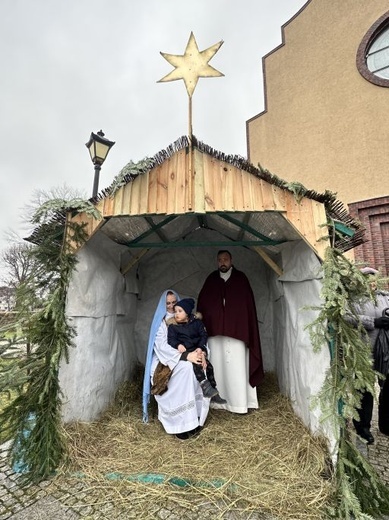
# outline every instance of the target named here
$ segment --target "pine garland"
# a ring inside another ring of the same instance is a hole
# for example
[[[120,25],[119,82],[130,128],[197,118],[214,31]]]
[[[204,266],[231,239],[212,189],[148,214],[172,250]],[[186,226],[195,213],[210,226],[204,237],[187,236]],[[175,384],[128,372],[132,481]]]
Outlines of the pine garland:
[[[68,210],[80,206],[77,200],[68,201],[56,200],[41,206],[33,218],[33,222],[41,224],[34,234],[35,247],[31,248],[36,267],[33,273],[17,290],[17,322],[4,327],[0,332],[5,335],[13,332],[13,337],[8,344],[30,343],[33,347],[31,354],[23,358],[15,359],[4,367],[0,373],[0,392],[14,392],[18,395],[3,411],[0,417],[0,427],[3,435],[11,441],[9,453],[10,464],[21,469],[26,483],[39,481],[51,475],[66,456],[66,442],[63,433],[61,417],[61,393],[58,377],[60,359],[68,359],[68,349],[73,346],[74,330],[68,323],[66,315],[66,293],[71,274],[76,264],[76,257],[66,250],[62,215]],[[71,224],[72,228],[67,230],[72,236],[73,241],[81,243],[85,240],[85,234],[81,225]],[[85,209],[85,201],[81,206]]]
[[[356,302],[362,298],[374,298],[366,278],[354,264],[345,258],[339,250],[327,247],[323,268],[324,274],[322,294],[323,302],[317,318],[309,327],[312,343],[315,350],[322,348],[323,340],[330,345],[331,357],[331,364],[323,386],[317,398],[323,413],[323,418],[330,417],[335,421],[335,426],[339,434],[336,466],[333,483],[333,504],[328,508],[330,517],[341,520],[374,518],[370,515],[389,513],[389,490],[382,481],[376,471],[357,448],[352,438],[354,434],[348,427],[353,418],[358,419],[357,409],[361,403],[361,391],[375,392],[375,382],[377,374],[373,371],[370,344],[363,339],[363,328],[356,316],[357,327],[353,326],[348,317],[353,312],[349,302]]]
[[[133,161],[131,161],[125,165],[119,173],[114,179],[111,185],[107,190],[110,197],[114,197],[115,193],[133,179],[139,175],[144,173],[150,170],[154,165],[155,162],[152,158],[146,157],[135,164]]]

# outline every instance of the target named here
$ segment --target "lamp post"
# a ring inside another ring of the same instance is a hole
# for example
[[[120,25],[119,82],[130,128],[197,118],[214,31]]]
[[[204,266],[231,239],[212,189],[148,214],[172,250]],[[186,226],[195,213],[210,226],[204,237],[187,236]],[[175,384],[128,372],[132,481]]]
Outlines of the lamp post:
[[[95,171],[92,198],[96,197],[98,190],[99,178],[101,167],[105,160],[107,156],[109,151],[115,143],[115,142],[110,141],[103,136],[105,135],[101,130],[96,134],[92,132],[89,140],[86,144],[86,146],[89,150],[90,156],[93,163]]]

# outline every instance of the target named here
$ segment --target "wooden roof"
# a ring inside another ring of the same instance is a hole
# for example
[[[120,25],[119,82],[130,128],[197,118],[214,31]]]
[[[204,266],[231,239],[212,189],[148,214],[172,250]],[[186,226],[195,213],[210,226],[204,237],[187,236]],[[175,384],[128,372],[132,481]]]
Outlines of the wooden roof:
[[[153,247],[150,238],[151,234],[159,235],[155,246],[161,245],[165,247],[177,245],[177,237],[172,237],[170,232],[162,233],[170,221],[179,217],[196,216],[193,226],[209,226],[208,220],[216,217],[240,229],[240,244],[255,247],[256,239],[260,248],[273,246],[287,240],[303,238],[321,259],[328,244],[329,229],[324,225],[330,219],[343,226],[347,233],[337,238],[337,247],[346,250],[362,242],[362,231],[331,193],[319,194],[307,190],[297,184],[291,186],[265,170],[255,167],[240,157],[225,155],[194,139],[190,142],[188,138],[183,137],[175,143],[149,160],[147,169],[135,174],[130,172],[121,179],[120,187],[114,184],[99,194],[93,202],[101,215],[100,219],[93,219],[84,213],[68,214],[68,221],[85,224],[88,237],[106,226],[112,239],[129,247],[141,247],[147,236],[147,247]],[[131,220],[139,232],[129,231],[130,239],[123,239],[123,227],[131,227]],[[271,217],[278,237],[274,240],[272,229]],[[266,215],[267,225],[260,215]],[[285,226],[280,225],[280,218],[285,222]],[[67,236],[69,244],[72,236]],[[229,239],[235,239],[227,233]]]

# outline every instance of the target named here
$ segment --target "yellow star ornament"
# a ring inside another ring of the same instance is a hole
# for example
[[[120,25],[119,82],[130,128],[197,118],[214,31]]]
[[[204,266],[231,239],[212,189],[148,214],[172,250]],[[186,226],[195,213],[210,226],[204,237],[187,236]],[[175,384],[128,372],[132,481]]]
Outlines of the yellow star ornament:
[[[184,55],[174,55],[161,52],[160,53],[175,69],[157,82],[165,82],[183,79],[189,96],[191,98],[197,84],[199,77],[219,77],[225,75],[209,65],[209,62],[219,49],[224,42],[221,41],[202,51],[199,51],[193,32],[191,32],[185,51]]]

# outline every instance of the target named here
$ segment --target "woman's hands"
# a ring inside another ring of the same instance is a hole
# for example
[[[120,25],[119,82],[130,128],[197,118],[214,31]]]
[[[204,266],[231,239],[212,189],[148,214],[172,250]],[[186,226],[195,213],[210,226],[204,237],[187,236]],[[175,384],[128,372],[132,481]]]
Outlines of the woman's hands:
[[[194,351],[189,353],[188,354],[186,359],[194,364],[200,365],[201,364],[205,369],[206,362],[204,352],[199,348]]]

